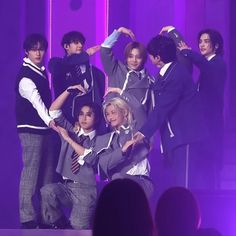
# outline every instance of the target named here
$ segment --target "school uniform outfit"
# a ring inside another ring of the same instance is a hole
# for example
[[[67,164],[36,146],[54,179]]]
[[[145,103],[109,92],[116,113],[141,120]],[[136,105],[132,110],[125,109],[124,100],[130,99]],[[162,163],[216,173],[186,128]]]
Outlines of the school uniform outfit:
[[[201,105],[203,111],[206,127],[208,130],[208,136],[201,142],[197,144],[193,151],[196,153],[195,164],[198,168],[196,173],[195,188],[199,188],[212,189],[219,188],[220,171],[222,167],[223,157],[223,148],[224,126],[224,93],[227,74],[227,70],[225,62],[221,55],[213,55],[208,58],[206,58],[202,55],[192,50],[185,49],[181,51],[182,58],[183,57],[191,63],[195,65],[199,68],[200,72],[199,78],[197,82],[198,89]],[[178,31],[174,28],[167,33],[177,43],[182,37]]]
[[[197,155],[201,157],[196,164],[196,165],[200,166],[201,174],[202,177],[199,181],[198,188],[215,189],[219,188],[220,178],[220,171],[223,165],[223,148],[224,126],[224,95],[225,85],[227,74],[226,64],[221,56],[217,55],[213,55],[207,59],[201,55],[193,51],[189,50],[183,50],[182,53],[195,64],[199,68],[200,72],[198,83],[198,90],[202,108],[207,128],[209,133],[207,137],[202,142],[198,144],[197,151]]]
[[[161,149],[167,159],[170,163],[172,176],[172,186],[182,186],[189,187],[191,179],[191,172],[189,171],[189,167],[191,160],[191,156],[189,152],[190,146],[202,138],[202,117],[196,87],[193,82],[191,76],[183,65],[178,62],[172,62],[164,65],[160,71],[160,75],[157,79],[154,88],[155,97],[156,101],[156,105],[153,111],[148,118],[147,121],[139,131],[148,139],[158,130],[160,131],[161,141]]]
[[[20,140],[22,148],[22,152],[23,166],[20,179],[19,200],[20,222],[26,226],[27,222],[32,222],[32,224],[28,224],[28,226],[34,228],[37,224],[38,213],[33,204],[33,197],[37,197],[37,188],[45,184],[52,182],[54,177],[56,163],[56,159],[53,150],[53,143],[50,129],[48,126],[52,119],[48,113],[48,109],[51,103],[51,95],[47,75],[44,67],[39,68],[28,58],[24,58],[22,66],[17,76],[15,91],[16,91],[16,116],[17,130]]]
[[[84,162],[90,164],[97,163],[100,176],[104,179],[113,180],[119,178],[129,178],[135,181],[140,184],[143,189],[148,197],[150,197],[153,191],[153,184],[149,176],[150,172],[150,166],[147,158],[150,148],[148,143],[143,143],[129,149],[126,153],[122,153],[122,147],[127,141],[131,139],[133,134],[133,130],[129,127],[122,126],[119,131],[114,131],[101,136],[97,136],[97,138],[94,147],[91,151],[91,153],[84,157]]]
[[[63,107],[63,113],[68,120],[72,123],[75,121],[77,114],[84,102],[94,102],[101,106],[105,90],[105,76],[103,72],[94,66],[90,64],[89,60],[89,56],[86,52],[82,52],[79,54],[73,54],[69,56],[66,55],[64,58],[59,58],[55,57],[50,59],[49,64],[49,71],[51,72],[54,91],[56,97],[58,96],[70,86],[78,84],[82,85],[85,89],[87,91],[86,94],[81,95],[78,91],[72,89],[70,96],[65,103]]]
[[[71,209],[69,221],[71,225],[74,229],[91,229],[92,220],[97,196],[95,173],[94,168],[87,164],[79,166],[75,172],[75,168],[74,158],[76,154],[73,148],[61,137],[61,149],[58,164],[56,170],[63,178],[63,183],[55,183],[47,185],[41,188],[42,204],[42,215],[44,223],[48,225],[55,225],[61,219],[65,218],[62,209],[62,205]],[[64,116],[55,113],[59,111],[50,111],[53,117],[57,117],[55,120],[59,126],[64,127],[69,133],[71,137],[75,141],[86,148],[90,148],[94,145],[96,132],[94,131],[87,134],[81,129],[77,135],[73,130],[73,126],[67,121]],[[83,157],[76,155],[76,162]]]
[[[133,104],[133,109],[139,110],[139,118],[142,125],[147,118],[147,114],[153,109],[154,105],[154,97],[150,86],[154,83],[154,79],[147,73],[146,69],[139,71],[130,70],[129,68],[120,61],[116,59],[113,53],[112,48],[118,39],[120,34],[116,29],[114,31],[103,43],[100,50],[101,54],[101,59],[103,66],[104,70],[109,78],[108,81],[108,87],[113,87],[120,88],[122,92],[118,95],[117,93],[109,93],[105,98],[105,102],[113,97],[119,96],[123,99],[129,104],[131,101]]]

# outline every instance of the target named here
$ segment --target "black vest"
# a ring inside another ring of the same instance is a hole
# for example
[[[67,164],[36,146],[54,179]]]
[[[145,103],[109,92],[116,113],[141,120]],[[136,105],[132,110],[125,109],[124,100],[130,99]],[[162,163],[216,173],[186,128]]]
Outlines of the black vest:
[[[41,128],[47,127],[47,126],[38,114],[36,110],[29,101],[21,96],[19,92],[19,83],[23,77],[31,79],[34,82],[41,97],[43,102],[47,108],[49,108],[52,100],[51,97],[51,92],[49,86],[48,79],[45,71],[43,72],[36,67],[31,64],[25,63],[21,68],[18,74],[16,81],[16,88],[15,86],[16,94],[16,114],[17,128],[18,132],[22,133],[23,132],[42,134],[49,131]],[[19,128],[19,125],[24,126]]]

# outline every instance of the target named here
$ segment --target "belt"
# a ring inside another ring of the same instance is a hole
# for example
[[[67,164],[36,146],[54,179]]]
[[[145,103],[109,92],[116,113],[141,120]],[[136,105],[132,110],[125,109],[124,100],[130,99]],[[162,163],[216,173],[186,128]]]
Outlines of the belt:
[[[63,179],[63,183],[65,184],[70,183],[78,183],[80,182],[69,179]]]
[[[152,181],[150,177],[146,175],[133,175],[141,179],[145,179],[149,181]]]

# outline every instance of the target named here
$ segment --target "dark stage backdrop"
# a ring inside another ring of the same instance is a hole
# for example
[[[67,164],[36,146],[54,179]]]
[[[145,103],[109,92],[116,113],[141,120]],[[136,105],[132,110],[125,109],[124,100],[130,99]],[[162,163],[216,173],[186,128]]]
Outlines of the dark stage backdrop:
[[[51,56],[63,56],[63,51],[60,46],[62,35],[66,32],[72,30],[79,30],[85,34],[87,47],[102,43],[105,36],[120,26],[131,28],[135,33],[138,40],[146,44],[150,38],[156,35],[164,25],[174,25],[181,31],[192,48],[197,49],[196,37],[199,30],[208,27],[217,29],[222,33],[225,43],[225,58],[228,65],[229,73],[226,90],[225,103],[226,130],[229,135],[225,138],[231,143],[225,159],[231,161],[236,154],[233,140],[236,136],[235,122],[236,112],[236,69],[235,65],[236,49],[236,28],[233,22],[236,22],[235,7],[236,3],[232,0],[198,0],[194,1],[184,0],[39,0],[16,0],[12,1],[2,0],[0,4],[1,41],[0,71],[1,75],[0,98],[0,146],[1,150],[0,179],[0,228],[19,228],[18,213],[18,189],[21,166],[21,152],[15,126],[14,105],[14,95],[15,77],[24,55],[22,45],[25,36],[30,33],[37,32],[45,34],[49,41],[49,48],[47,59]],[[152,174],[158,188],[158,181],[161,177],[159,165],[160,160],[158,138],[151,156]],[[114,52],[123,60],[123,46],[128,42],[128,38],[122,37]],[[101,68],[98,54],[92,58],[92,62]],[[148,62],[148,69],[154,74],[157,70]],[[228,211],[224,218],[233,217]],[[232,183],[229,189],[236,188],[236,184]],[[220,231],[224,230],[223,225]]]

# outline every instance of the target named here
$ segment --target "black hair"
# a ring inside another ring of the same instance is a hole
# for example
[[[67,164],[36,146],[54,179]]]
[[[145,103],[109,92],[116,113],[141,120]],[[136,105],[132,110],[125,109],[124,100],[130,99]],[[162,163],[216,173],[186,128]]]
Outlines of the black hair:
[[[33,34],[28,35],[24,41],[23,46],[24,50],[27,52],[34,48],[39,42],[40,46],[40,49],[42,49],[46,51],[48,47],[48,43],[46,39],[43,35],[37,33],[33,33]]]
[[[61,42],[61,47],[62,45],[63,49],[65,44],[69,44],[73,42],[75,42],[73,43],[79,42],[83,45],[84,45],[86,40],[84,36],[81,32],[75,31],[71,31],[65,34],[64,35]]]
[[[100,121],[101,121],[102,115],[101,107],[96,103],[94,102],[84,102],[80,104],[78,108],[78,112],[75,115],[75,116],[77,119],[80,113],[82,108],[86,106],[92,109],[93,112],[95,116],[94,128],[96,128]]]
[[[201,30],[198,34],[198,43],[199,43],[201,35],[204,34],[208,34],[212,45],[212,48],[215,49],[215,53],[218,55],[222,55],[224,54],[223,47],[223,39],[221,34],[217,31],[213,29],[203,29],[205,30]]]
[[[148,53],[154,57],[160,56],[161,59],[165,64],[176,60],[176,46],[174,42],[171,38],[161,35],[157,35],[156,37],[152,38],[149,42],[147,46],[147,49]]]
[[[158,201],[155,214],[155,222],[158,236],[177,236],[181,235],[182,236],[186,236],[193,235],[198,229],[200,224],[201,218],[198,203],[195,197],[192,192],[187,189],[183,187],[173,187],[166,190],[161,196]]]
[[[153,223],[148,201],[144,192],[141,186],[137,183],[132,180],[128,179],[115,179],[106,185],[103,189],[98,199],[96,208],[95,213],[93,227],[93,236],[111,236],[109,235],[118,236],[153,236]]]

